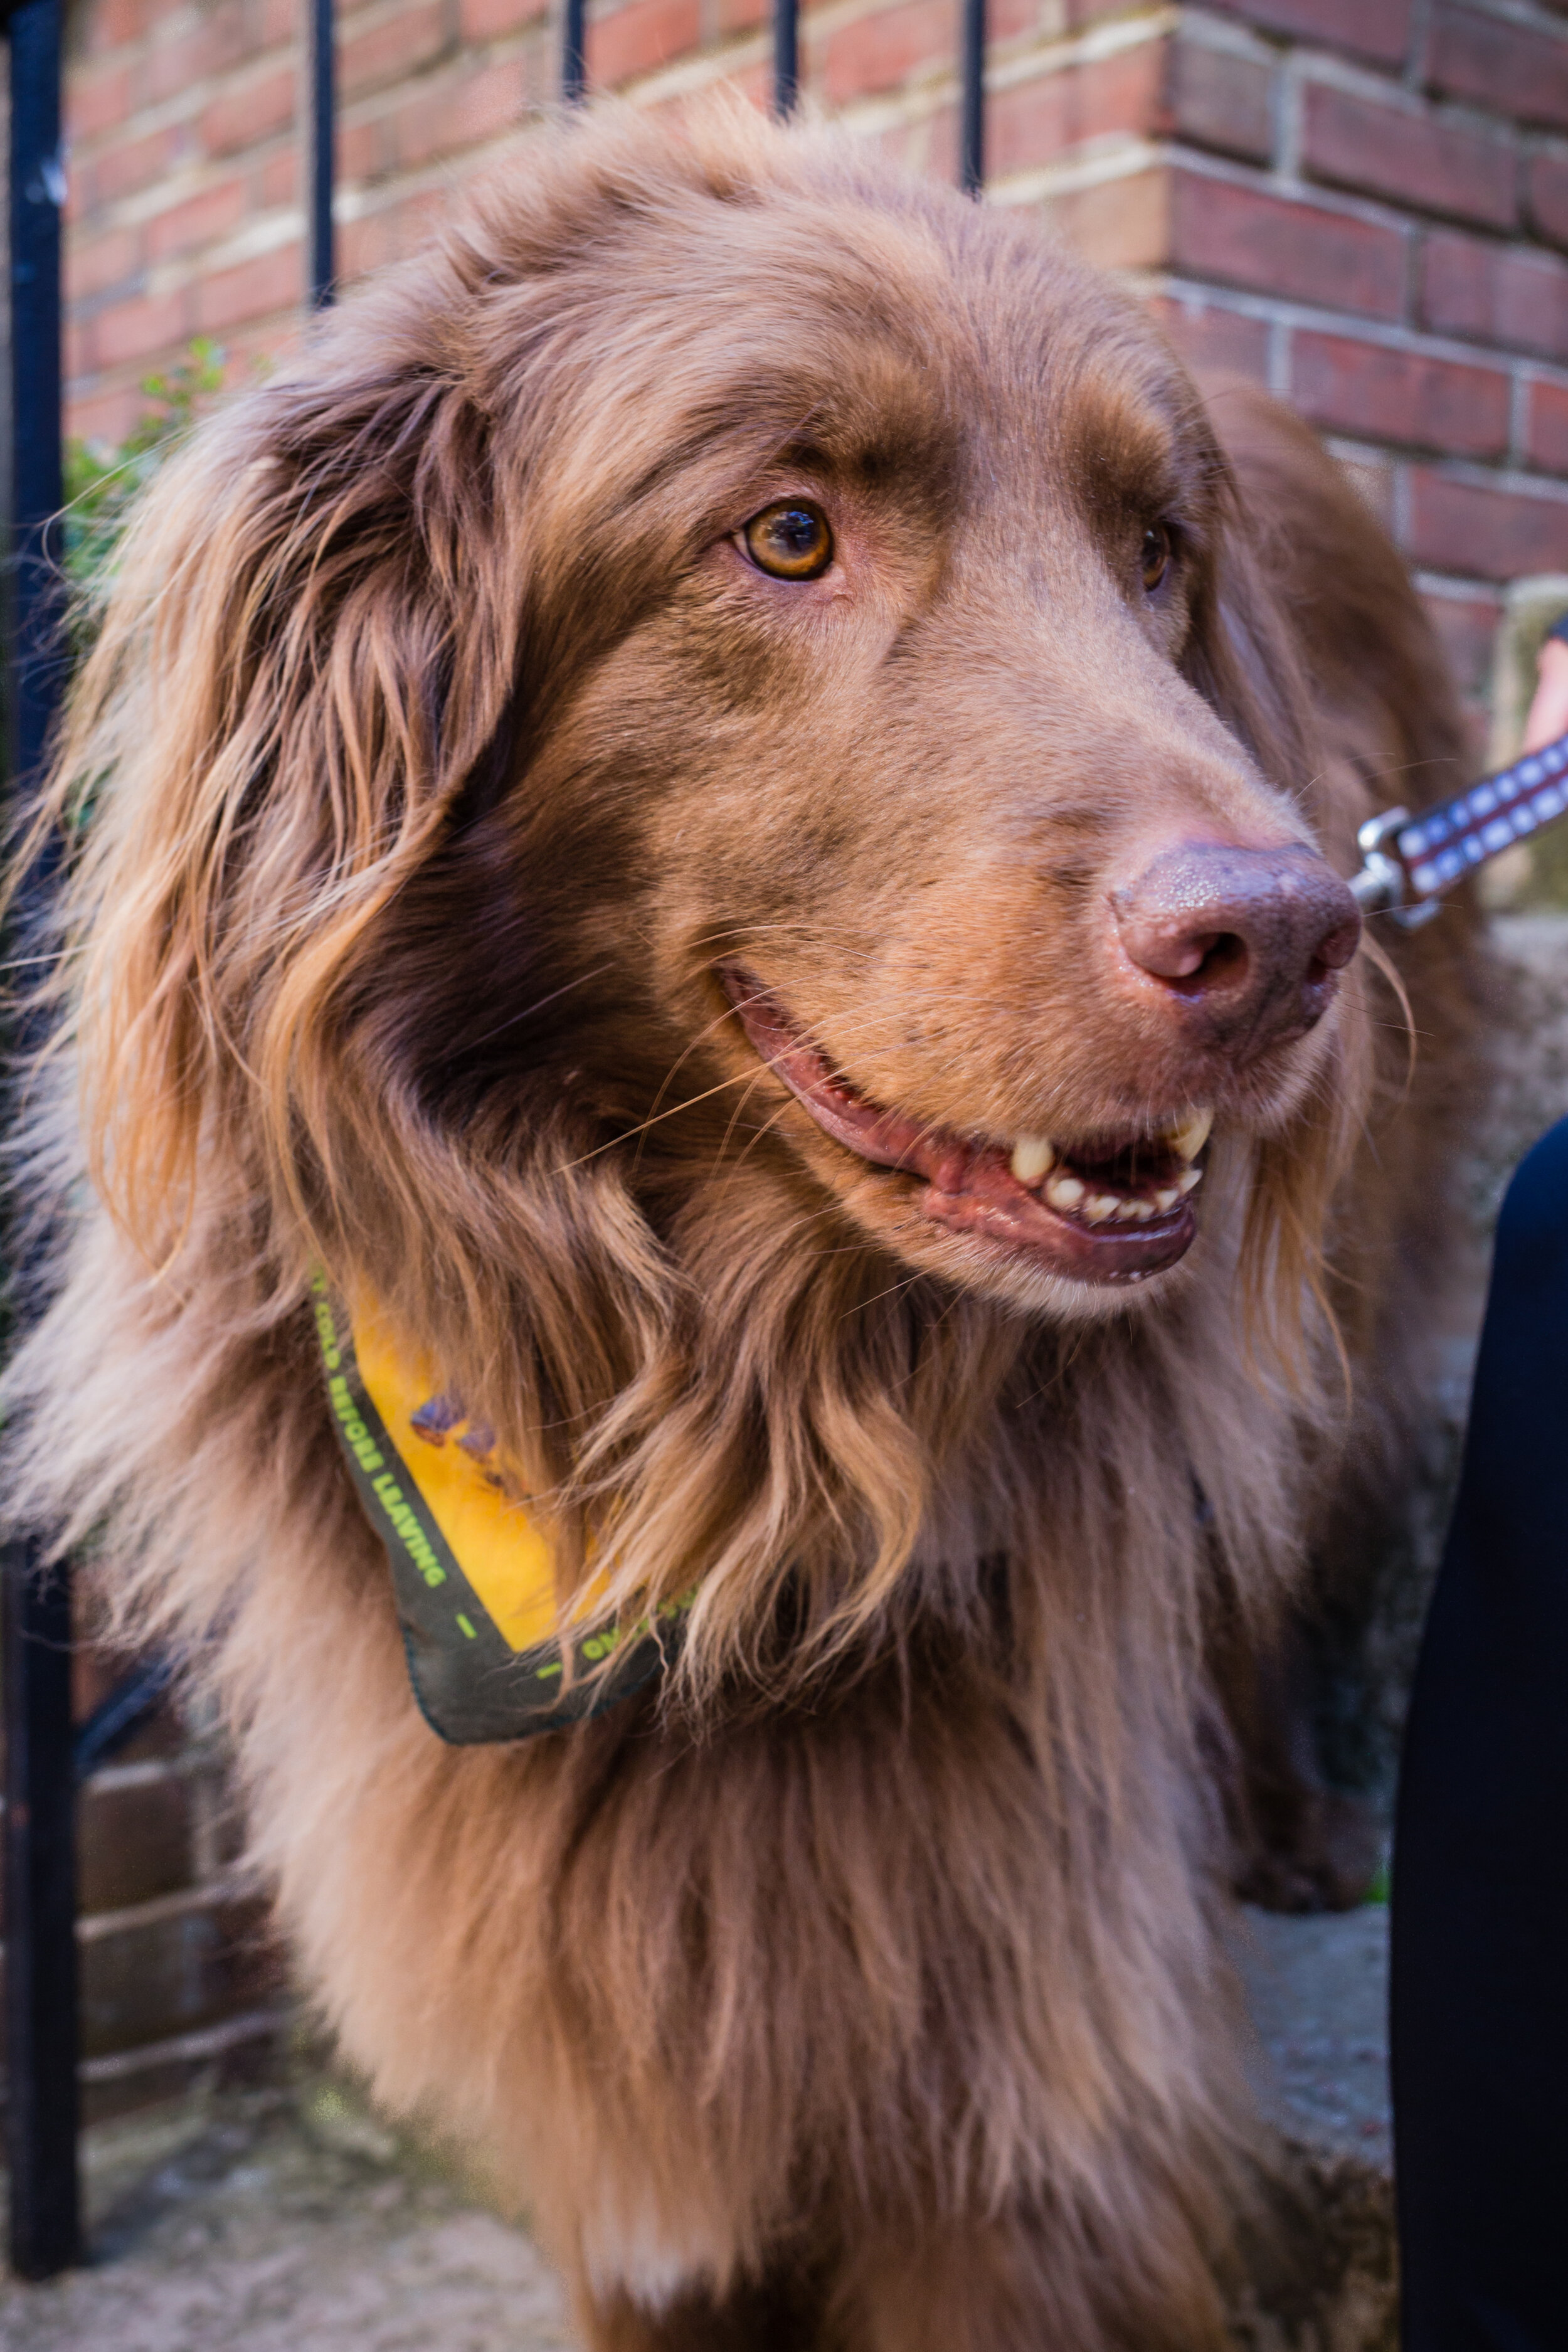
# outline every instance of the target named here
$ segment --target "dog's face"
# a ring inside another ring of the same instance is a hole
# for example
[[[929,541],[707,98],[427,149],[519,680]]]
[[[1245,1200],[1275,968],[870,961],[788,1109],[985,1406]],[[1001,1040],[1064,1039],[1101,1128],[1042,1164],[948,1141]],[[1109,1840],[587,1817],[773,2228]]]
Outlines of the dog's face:
[[[440,257],[342,315],[310,367],[240,411],[171,509],[171,553],[147,546],[148,604],[195,685],[187,803],[160,762],[145,791],[169,910],[139,935],[154,967],[205,937],[184,976],[158,980],[166,1072],[132,1094],[172,1100],[185,1139],[148,1144],[153,1168],[196,1150],[196,1066],[213,1038],[242,1034],[294,1192],[339,1200],[356,1150],[364,1196],[391,1181],[380,1223],[530,1161],[530,1184],[610,1155],[661,1240],[722,1197],[764,1228],[1058,1316],[1100,1313],[1183,1261],[1203,1220],[1205,1150],[1297,1131],[1331,1049],[1335,976],[1356,945],[1355,906],[1310,844],[1285,639],[1248,585],[1225,468],[1194,387],[1133,305],[1007,215],[863,172],[851,150],[729,123],[680,146],[643,125],[563,138]]]
[[[1176,1264],[1194,1238],[1207,1125],[1257,1131],[1297,1106],[1322,1052],[1335,978],[1360,929],[1352,901],[1313,853],[1300,807],[1260,770],[1199,686],[1213,672],[1226,485],[1192,386],[1129,307],[1016,226],[974,209],[896,214],[805,189],[754,208],[691,201],[561,275],[577,324],[525,494],[552,584],[534,621],[556,667],[538,681],[527,769],[477,834],[523,907],[518,1003],[548,998],[593,1140],[635,1129],[645,1171],[671,1154],[831,1205],[909,1265],[1031,1306],[1080,1313]],[[498,374],[522,331],[499,308],[491,331]]]

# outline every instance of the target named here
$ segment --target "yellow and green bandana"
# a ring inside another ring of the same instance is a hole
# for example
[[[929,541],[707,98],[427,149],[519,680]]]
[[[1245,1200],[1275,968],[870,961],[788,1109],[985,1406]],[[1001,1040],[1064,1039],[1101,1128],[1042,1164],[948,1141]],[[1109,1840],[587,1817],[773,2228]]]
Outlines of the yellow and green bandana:
[[[414,1694],[431,1728],[454,1745],[510,1741],[586,1719],[626,1696],[660,1672],[690,1600],[672,1601],[626,1630],[611,1625],[574,1643],[574,1678],[565,1685],[551,1547],[527,1507],[507,1494],[490,1468],[494,1434],[469,1416],[426,1363],[400,1350],[374,1307],[359,1306],[351,1320],[319,1273],[312,1285],[312,1303],[334,1428],[362,1504],[386,1549]]]

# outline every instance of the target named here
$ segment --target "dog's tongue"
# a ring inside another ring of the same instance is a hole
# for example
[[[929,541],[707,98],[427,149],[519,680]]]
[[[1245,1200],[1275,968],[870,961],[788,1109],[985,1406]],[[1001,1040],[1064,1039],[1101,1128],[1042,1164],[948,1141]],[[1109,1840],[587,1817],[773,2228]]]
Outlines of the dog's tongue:
[[[929,1187],[919,1202],[924,1215],[952,1230],[972,1234],[1030,1254],[1056,1271],[1094,1282],[1133,1283],[1181,1258],[1194,1236],[1195,1222],[1186,1201],[1156,1221],[1135,1227],[1091,1228],[1059,1214],[1013,1176],[1006,1154],[996,1146],[976,1146],[955,1133],[864,1102],[833,1077],[824,1059],[793,1030],[777,1004],[750,976],[731,968],[721,976],[758,1057],[783,1079],[826,1132],[866,1161],[924,1178]]]

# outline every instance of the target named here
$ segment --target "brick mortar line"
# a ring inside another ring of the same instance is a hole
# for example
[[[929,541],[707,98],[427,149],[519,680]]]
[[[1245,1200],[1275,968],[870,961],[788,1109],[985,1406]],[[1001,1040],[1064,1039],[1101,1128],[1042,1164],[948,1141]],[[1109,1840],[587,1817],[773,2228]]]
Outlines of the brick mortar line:
[[[445,189],[460,200],[472,179],[489,169],[500,169],[517,156],[519,135],[537,127],[545,119],[542,108],[520,106],[517,121],[500,132],[445,152],[430,161],[374,181],[339,182],[333,213],[340,226],[371,217],[410,197]],[[110,368],[72,379],[67,390],[71,397],[89,388],[94,392],[113,387],[119,370]],[[100,298],[82,296],[69,306],[72,319],[87,315],[82,306]],[[268,313],[243,323],[247,331],[289,314]],[[127,381],[134,381],[144,369],[145,362],[126,362]],[[193,269],[190,282],[198,283],[206,273],[205,267]],[[207,248],[201,248],[202,261],[207,258]]]
[[[1197,5],[1188,5],[1182,13],[1181,34],[1194,38],[1194,45],[1245,59],[1274,72],[1282,61],[1278,40],[1269,40],[1260,28],[1229,16],[1217,15]]]
[[[77,140],[70,135],[68,78],[67,87],[68,173],[73,165],[89,166],[104,154],[159,132],[192,126],[217,99],[244,94],[247,86],[271,76],[284,63],[292,68],[296,84],[296,116],[305,95],[303,61],[294,40],[220,69],[184,89],[131,112],[102,131]],[[464,77],[510,62],[538,37],[541,17],[505,34],[479,43],[458,41],[424,61],[361,93],[341,93],[339,123],[362,119],[365,110],[445,73]],[[258,157],[268,142],[297,134],[297,123],[216,158],[204,152],[191,156],[185,168],[205,166],[228,171],[246,168]],[[108,204],[132,203],[154,192],[139,190]],[[405,0],[388,0],[395,12]],[[163,208],[153,203],[150,214]]]
[[[336,39],[340,60],[345,48],[357,37],[380,30],[384,25],[399,22],[408,12],[408,0],[360,0],[358,6],[339,8],[335,13]],[[448,27],[447,37],[463,41],[460,20],[455,20],[444,7],[438,11]],[[549,11],[542,8],[528,22],[535,26],[548,22]]]
[[[1165,166],[1326,213],[1394,231],[1414,244],[1415,235],[1441,233],[1479,236],[1494,252],[1563,263],[1563,257],[1553,248],[1517,234],[1506,236],[1447,215],[1400,208],[1391,201],[1371,198],[1276,172],[1273,168],[1213,153],[1176,139],[1150,139],[1133,131],[1101,135],[1142,142],[1152,167]]]
[[[1542,380],[1520,369],[1512,373],[1510,403],[1509,435],[1509,462],[1516,464],[1525,457],[1531,405],[1531,393],[1533,383]]]
[[[98,1944],[119,1935],[175,1920],[264,1892],[257,1874],[242,1864],[229,1865],[207,1882],[115,1909],[82,1915],[77,1921],[77,1937],[81,1944]]]
[[[1568,481],[1545,475],[1537,475],[1505,464],[1491,467],[1459,456],[1441,455],[1434,458],[1417,460],[1426,471],[1438,471],[1443,478],[1468,488],[1518,497],[1537,498],[1545,502],[1568,506]]]
[[[1561,38],[1563,34],[1563,18],[1548,7],[1532,6],[1528,0],[1463,0],[1463,5],[1456,13],[1476,15],[1541,33],[1554,34]]]
[[[208,1776],[222,1776],[227,1759],[213,1752],[192,1748],[172,1757],[106,1764],[92,1771],[81,1787],[83,1799],[97,1793],[113,1794],[143,1787],[161,1785]]]
[[[408,198],[445,188],[458,201],[467,194],[472,180],[491,169],[500,170],[519,153],[518,134],[538,128],[544,119],[542,108],[521,109],[517,123],[500,133],[447,152],[404,173],[372,182],[355,182],[338,187],[333,216],[340,226],[370,218]]]
[[[870,94],[846,100],[832,119],[856,136],[871,139],[889,130],[919,128],[958,102],[959,79],[955,68],[950,65],[928,79],[899,92]],[[985,200],[994,200],[994,184],[987,184]]]
[[[88,81],[106,79],[120,72],[133,72],[163,50],[173,47],[199,30],[203,20],[200,12],[195,8],[183,12],[171,12],[137,31],[127,33],[109,47],[66,59],[68,84],[72,79]]]
[[[1180,28],[1180,7],[1171,5],[1138,17],[1114,20],[1110,26],[1096,27],[1069,40],[1012,49],[997,62],[988,60],[984,77],[984,89],[989,96],[1110,59],[1169,37]]]
[[[269,133],[254,144],[229,156],[216,157],[202,153],[184,158],[169,173],[138,189],[107,199],[68,220],[68,252],[69,236],[104,227],[139,227],[227,180],[245,177],[272,159],[286,145],[297,143],[297,127]]]
[[[1161,5],[1123,16],[1100,20],[1074,33],[1026,31],[1008,41],[989,43],[984,83],[988,92],[1008,89],[1037,75],[1042,79],[1082,65],[1101,62],[1170,35],[1181,27],[1182,13],[1174,0],[1161,0]],[[825,7],[802,24],[802,46],[807,58],[817,45],[826,46],[837,34],[888,14],[887,0],[840,0],[840,5]],[[952,73],[956,39],[952,52],[910,68],[911,80],[933,72]]]
[[[338,128],[361,125],[396,111],[398,105],[411,94],[444,83],[457,85],[521,61],[538,36],[533,27],[481,44],[463,45],[446,49],[398,77],[355,95],[342,93],[337,112]]]
[[[1478,601],[1502,605],[1507,592],[1500,583],[1474,580],[1460,574],[1445,574],[1429,570],[1411,568],[1411,583],[1419,594],[1433,596],[1442,601]]]
[[[79,2061],[78,2079],[89,2084],[118,2081],[157,2065],[218,2056],[241,2042],[283,2031],[294,2022],[294,2011],[289,2005],[253,2009],[186,2033]]]
[[[1277,178],[1287,179],[1299,175],[1302,142],[1302,97],[1303,79],[1294,52],[1284,60],[1278,72],[1272,111],[1274,138],[1269,162],[1259,168]]]
[[[270,48],[258,50],[169,95],[131,111],[116,123],[79,141],[71,134],[68,75],[64,91],[68,163],[79,158],[89,163],[102,152],[167,130],[182,128],[199,118],[217,99],[243,93],[247,87],[277,72],[280,65],[290,66],[298,81],[302,81],[304,69],[298,42],[292,39]]]
[[[117,362],[97,369],[84,370],[66,380],[65,399],[69,430],[69,410],[73,404],[116,394],[138,391],[148,371],[149,360],[157,357],[156,352],[138,359]],[[213,339],[223,344],[226,338],[242,334],[247,338],[274,333],[280,350],[297,336],[303,322],[302,299],[281,309],[258,314],[256,318],[235,321],[229,329],[216,331]],[[168,346],[175,353],[181,346]]]
[[[283,152],[300,148],[298,126],[290,126],[229,157],[195,156],[174,172],[122,197],[110,198],[68,223],[67,269],[69,278],[68,236],[109,236],[122,228],[142,228],[184,204],[235,179],[246,177]],[[395,110],[384,101],[393,92],[380,90],[342,111],[341,121],[357,125]],[[521,61],[521,44],[514,51],[510,46],[497,55],[465,52],[466,69],[451,77],[459,88],[478,64],[483,70]],[[517,125],[501,136],[510,139],[534,117],[520,101]],[[94,294],[70,298],[73,314],[80,315],[78,305],[100,302],[105,289]],[[137,268],[143,272],[163,268],[163,263],[142,261]],[[450,158],[469,152],[466,147],[448,151]],[[345,187],[370,184],[340,182],[339,195]]]
[[[1314,429],[1356,441],[1391,464],[1419,467],[1510,495],[1568,499],[1568,484],[1556,472],[1531,467],[1526,451],[1529,393],[1535,383],[1568,393],[1568,369],[1505,354],[1489,371],[1510,386],[1509,434],[1505,452],[1493,460],[1451,451],[1439,443],[1377,436],[1365,426],[1352,427],[1318,419]],[[1149,281],[1149,290],[1181,304],[1196,293],[1205,307],[1248,318],[1270,330],[1268,362],[1268,389],[1292,405],[1290,356],[1283,340],[1300,332],[1331,331],[1336,340],[1355,341],[1415,357],[1435,357],[1447,364],[1476,365],[1476,352],[1465,346],[1459,356],[1419,351],[1356,331],[1363,322],[1342,325],[1321,313],[1291,316],[1291,307],[1256,298],[1244,306],[1215,298],[1229,291],[1169,276]]]
[[[94,1769],[80,1787],[83,1799],[97,1793],[113,1793],[209,1774],[220,1774],[225,1768],[225,1759],[194,1748],[171,1757],[142,1759],[126,1763],[103,1765]],[[0,1822],[5,1819],[7,1800],[0,1793]]]
[[[1268,390],[1278,398],[1284,399],[1288,394],[1290,362],[1289,331],[1285,322],[1277,318],[1270,322],[1268,334],[1266,368]]]
[[[1409,484],[1409,470],[1406,466],[1394,465],[1391,485],[1390,513],[1391,533],[1398,549],[1403,552],[1411,537],[1412,506]]]
[[[1468,342],[1420,329],[1312,305],[1281,295],[1276,296],[1180,275],[1170,270],[1148,274],[1149,289],[1180,299],[1199,295],[1208,306],[1268,322],[1281,320],[1292,329],[1324,333],[1508,376],[1541,381],[1568,390],[1568,361],[1557,363],[1541,355],[1517,352],[1509,348]]]
[[[242,230],[232,233],[223,243],[202,247],[186,255],[174,256],[143,265],[141,290],[153,299],[253,260],[261,259],[303,238],[305,226],[304,208],[298,204],[254,215]],[[72,313],[84,320],[100,314],[97,309]]]
[[[1386,107],[1407,121],[1431,121],[1491,135],[1500,127],[1512,140],[1526,131],[1519,118],[1489,107],[1480,100],[1439,94],[1422,82],[1413,85],[1364,63],[1326,52],[1297,52],[1300,79],[1315,87],[1336,89],[1371,104]]]
[[[1058,162],[1011,174],[986,186],[985,201],[1002,209],[1015,209],[1133,176],[1159,166],[1163,157],[1160,144],[1133,132],[1114,131],[1097,134],[1064,153]]]
[[[1363,194],[1235,158],[1231,158],[1174,140],[1167,143],[1172,161],[1197,176],[1210,178],[1374,226],[1405,232],[1454,233],[1476,237],[1495,251],[1517,251],[1560,260],[1563,257],[1552,248],[1527,237],[1519,228],[1506,232],[1458,215],[1431,212],[1412,204],[1403,210],[1394,199]]]
[[[772,38],[769,27],[739,29],[701,48],[687,51],[616,86],[619,95],[636,106],[653,106],[700,91],[733,71],[743,71],[758,65],[772,65]],[[601,85],[591,85],[592,94],[600,94]],[[803,41],[803,62],[807,54]]]
[[[1418,94],[1422,90],[1430,54],[1432,20],[1435,0],[1412,0],[1407,49],[1400,72],[1400,79],[1405,88]]]

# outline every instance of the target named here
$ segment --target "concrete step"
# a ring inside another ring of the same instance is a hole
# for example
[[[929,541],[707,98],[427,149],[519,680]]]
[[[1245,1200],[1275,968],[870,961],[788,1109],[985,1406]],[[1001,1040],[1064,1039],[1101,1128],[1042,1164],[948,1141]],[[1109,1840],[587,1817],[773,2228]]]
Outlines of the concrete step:
[[[1352,1913],[1291,1918],[1250,1910],[1242,1916],[1237,1942],[1256,2037],[1249,2056],[1260,2105],[1277,2135],[1278,2162],[1269,2226],[1249,2233],[1250,2279],[1235,2315],[1237,2344],[1248,2352],[1397,2352],[1397,2293],[1387,2060],[1387,1910],[1373,1904]]]
[[[484,2210],[468,2188],[377,2123],[340,2085],[314,2079],[280,2089],[216,2093],[149,2116],[100,2126],[86,2137],[94,2264],[43,2288],[0,2281],[0,2352],[568,2352],[573,2341],[559,2288],[526,2234]],[[1279,2136],[1273,2225],[1250,2233],[1250,2281],[1236,2315],[1237,2352],[1394,2352],[1396,2337],[1384,2024],[1386,1912],[1372,1907],[1336,1918],[1243,1917],[1238,1938],[1256,2033],[1249,2056],[1261,2105]]]

